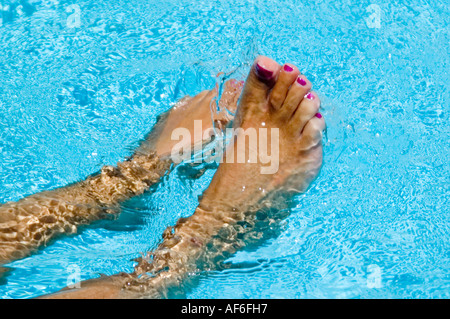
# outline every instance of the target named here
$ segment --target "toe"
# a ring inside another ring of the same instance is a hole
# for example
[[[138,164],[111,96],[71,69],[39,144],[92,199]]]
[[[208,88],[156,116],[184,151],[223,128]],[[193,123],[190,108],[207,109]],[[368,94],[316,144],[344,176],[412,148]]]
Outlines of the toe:
[[[300,73],[296,66],[289,64],[285,64],[280,71],[275,85],[272,90],[270,94],[270,102],[272,106],[275,110],[279,110],[282,106],[284,102],[287,95],[289,89],[293,83]]]
[[[260,82],[264,83],[272,88],[274,84],[280,70],[281,66],[275,61],[267,57],[263,56],[256,57],[256,59],[253,67],[251,73],[256,75]]]
[[[306,124],[301,135],[301,143],[304,149],[310,149],[321,145],[322,141],[322,134],[326,127],[325,121],[323,117],[320,113],[316,113]]]
[[[244,86],[243,92],[241,97],[242,105],[255,105],[253,104],[265,105],[267,100],[270,89],[273,87],[280,71],[281,67],[277,62],[267,57],[259,56],[255,61],[250,71]]]
[[[310,90],[312,85],[310,81],[303,75],[299,75],[295,81],[291,86],[284,101],[279,113],[279,116],[284,120],[290,119],[296,110],[299,106],[304,97]]]
[[[228,111],[232,113],[236,113],[237,104],[240,94],[241,94],[244,82],[235,80],[236,79],[232,79],[224,82],[224,87],[219,103],[219,109],[222,110],[226,109]]]
[[[268,95],[274,85],[280,71],[281,67],[277,62],[267,57],[259,56],[256,59],[245,82],[244,87],[239,99],[239,105],[237,109],[233,124],[234,127],[240,127],[241,123],[244,118],[251,118],[267,112],[269,111]]]
[[[290,130],[293,131],[302,132],[307,122],[313,118],[319,110],[320,104],[320,100],[315,92],[308,92],[302,100],[297,108],[288,125]]]
[[[213,101],[215,108],[213,108],[215,112],[213,112],[213,120],[218,123],[220,122],[221,126],[225,126],[228,122],[232,120],[236,111],[237,107],[238,100],[242,90],[244,82],[232,79],[225,82],[223,91],[220,99],[218,103],[219,107],[217,110],[216,100]]]

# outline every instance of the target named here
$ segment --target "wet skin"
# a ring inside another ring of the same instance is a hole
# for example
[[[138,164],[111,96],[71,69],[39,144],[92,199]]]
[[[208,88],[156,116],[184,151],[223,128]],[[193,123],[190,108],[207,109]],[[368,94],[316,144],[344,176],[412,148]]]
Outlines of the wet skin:
[[[136,151],[129,159],[114,166],[106,166],[102,168],[101,172],[89,177],[85,180],[65,187],[32,195],[16,202],[10,202],[0,206],[0,265],[21,258],[25,257],[61,234],[71,234],[76,233],[79,226],[88,224],[96,220],[116,216],[120,211],[120,203],[134,196],[139,195],[148,190],[167,173],[171,165],[170,150],[178,142],[171,139],[171,132],[176,128],[182,126],[192,131],[195,121],[201,121],[204,131],[210,129],[213,125],[211,111],[216,105],[217,88],[209,91],[204,91],[193,97],[185,97],[180,101],[169,111],[161,116],[151,132]],[[235,111],[238,98],[242,89],[242,83],[231,79],[224,84],[224,91],[219,102],[220,108]],[[223,113],[214,113],[213,120],[218,124],[225,125],[231,118]],[[196,144],[203,142],[201,134],[197,141],[192,133],[192,139],[186,142],[188,147],[192,147]]]
[[[119,275],[82,282],[79,289],[65,290],[43,298],[165,298],[171,288],[180,286],[190,273],[195,272],[200,262],[206,263],[211,269],[216,262],[245,245],[240,235],[249,231],[255,223],[256,213],[266,207],[281,207],[276,199],[287,195],[304,192],[318,174],[322,164],[322,132],[325,128],[325,122],[319,111],[320,101],[316,93],[310,92],[311,84],[294,65],[289,64],[282,66],[267,57],[258,57],[250,71],[243,90],[234,122],[234,128],[275,128],[278,132],[278,170],[270,174],[261,174],[262,161],[239,163],[224,162],[220,164],[208,188],[204,193],[197,208],[191,217],[179,220],[177,224],[164,233],[164,240],[155,251],[140,259],[133,273]],[[226,153],[233,151],[237,154],[237,143],[231,143]],[[270,134],[264,137],[267,143],[273,143]],[[250,156],[254,149],[248,148],[245,154]],[[246,227],[242,227],[242,222],[246,222]],[[242,136],[235,136],[238,141]]]

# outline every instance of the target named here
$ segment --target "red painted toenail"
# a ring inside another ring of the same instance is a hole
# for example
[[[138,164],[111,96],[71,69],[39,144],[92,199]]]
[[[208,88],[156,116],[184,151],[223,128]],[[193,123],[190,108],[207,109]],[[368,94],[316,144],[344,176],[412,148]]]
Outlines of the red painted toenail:
[[[314,94],[312,94],[311,92],[307,94],[306,97],[307,98],[311,100],[314,99]]]
[[[320,119],[321,117],[322,119],[322,115],[320,113],[316,113],[315,116]]]
[[[287,65],[284,65],[283,69],[287,72],[292,72],[293,70],[294,69],[290,66],[286,64]]]
[[[259,77],[265,80],[268,80],[272,78],[273,74],[273,72],[265,68],[258,64],[256,64],[255,69],[258,76]]]
[[[308,83],[302,78],[298,77],[297,80],[297,81],[300,85],[304,86]]]

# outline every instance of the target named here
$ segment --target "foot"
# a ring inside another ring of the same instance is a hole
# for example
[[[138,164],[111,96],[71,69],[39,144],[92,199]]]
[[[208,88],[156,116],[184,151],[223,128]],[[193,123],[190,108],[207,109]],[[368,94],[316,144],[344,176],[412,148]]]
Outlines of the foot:
[[[146,297],[164,295],[168,287],[178,285],[187,273],[196,271],[198,258],[208,256],[209,260],[216,260],[226,256],[223,252],[233,253],[239,246],[233,224],[245,217],[238,212],[247,212],[252,205],[276,190],[288,190],[305,191],[319,171],[322,164],[322,132],[326,126],[324,120],[318,112],[320,103],[317,93],[310,92],[311,84],[293,65],[286,65],[282,67],[269,58],[259,57],[252,68],[245,84],[233,127],[244,129],[236,137],[236,142],[229,146],[224,157],[233,152],[237,160],[239,147],[238,143],[244,135],[246,129],[269,128],[267,136],[257,129],[257,138],[263,143],[267,143],[267,148],[274,150],[272,146],[274,133],[271,129],[278,129],[278,150],[270,155],[273,159],[277,158],[277,171],[269,173],[261,173],[261,169],[268,165],[259,156],[255,162],[235,163],[225,162],[221,163],[209,187],[204,193],[199,207],[191,217],[182,219],[165,233],[163,242],[151,256],[151,262],[143,257],[132,274],[124,276],[120,275],[90,283],[79,293],[68,291],[57,294],[55,298],[79,298],[83,296],[128,298],[142,295]],[[245,147],[245,154],[247,158],[260,148]]]
[[[159,121],[138,151],[141,152],[156,151],[157,155],[161,158],[170,156],[174,147],[181,148],[187,147],[192,148],[197,144],[202,144],[205,140],[206,136],[211,137],[205,132],[210,132],[214,125],[220,129],[233,119],[231,113],[235,112],[237,106],[237,102],[242,90],[243,82],[232,79],[224,83],[224,89],[217,109],[216,101],[218,94],[217,88],[209,91],[204,91],[193,97],[186,96],[181,100],[170,110],[159,117]],[[178,140],[172,140],[172,134],[176,128],[184,128],[189,130],[191,138],[184,145]],[[198,127],[202,127],[200,131],[195,131]]]
[[[170,155],[172,147],[179,142],[171,140],[172,131],[176,128],[181,127],[193,130],[195,120],[201,120],[204,132],[211,128],[213,121],[224,124],[230,120],[224,113],[213,112],[209,107],[216,106],[214,99],[217,95],[217,89],[205,91],[194,97],[186,97],[160,119],[146,140],[134,156],[132,161],[128,160],[118,163],[117,167],[109,166],[103,167],[100,174],[94,175],[85,180],[66,187],[32,195],[17,202],[0,205],[0,264],[24,257],[53,238],[62,233],[76,233],[78,225],[83,225],[110,215],[116,214],[120,208],[119,203],[148,190],[149,186],[157,182],[167,171],[166,163],[158,165],[147,156],[138,157],[156,153],[160,159]],[[231,80],[225,83],[224,92],[219,102],[219,109],[235,110],[237,101],[243,86],[241,82]],[[192,133],[192,140],[187,142],[189,147],[195,143],[202,142],[202,134],[198,137]]]
[[[205,208],[222,206],[242,211],[276,189],[291,191],[304,192],[319,173],[322,163],[322,132],[325,128],[325,122],[319,111],[320,101],[318,95],[311,91],[311,83],[294,65],[286,64],[282,66],[267,57],[258,57],[251,70],[243,90],[235,120],[234,127],[244,129],[237,133],[233,143],[228,147],[222,163],[219,167],[208,190],[204,194],[202,204]],[[269,163],[262,152],[264,144],[273,163]],[[245,161],[237,162],[244,151]],[[247,135],[247,146],[242,147],[242,143]],[[253,129],[254,144],[250,141],[252,134]]]

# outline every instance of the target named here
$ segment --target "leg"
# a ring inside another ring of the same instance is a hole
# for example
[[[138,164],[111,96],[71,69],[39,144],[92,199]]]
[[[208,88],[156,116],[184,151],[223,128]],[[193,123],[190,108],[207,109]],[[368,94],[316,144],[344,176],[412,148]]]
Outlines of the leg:
[[[187,97],[182,100],[171,110],[160,119],[153,130],[132,157],[124,162],[118,163],[117,167],[109,166],[103,167],[100,173],[90,177],[84,181],[62,188],[33,195],[14,203],[7,203],[0,207],[0,264],[16,259],[24,257],[59,234],[68,234],[77,232],[77,227],[108,216],[118,214],[120,203],[147,190],[167,172],[171,164],[169,156],[171,149],[177,141],[171,141],[171,132],[180,125],[193,131],[194,120],[201,121],[204,130],[212,127],[210,103],[216,95],[216,90],[202,92],[194,97]],[[232,110],[236,105],[242,86],[238,81],[231,80],[225,83],[225,89],[219,104]],[[224,122],[230,120],[219,113],[214,120]],[[199,140],[192,139],[189,146],[202,142],[201,136]]]
[[[222,163],[219,167],[194,214],[190,217],[179,221],[176,226],[165,233],[163,243],[147,258],[142,258],[132,274],[123,274],[93,281],[82,282],[80,290],[66,290],[47,297],[54,298],[101,298],[107,295],[113,298],[166,297],[167,289],[180,284],[191,272],[195,272],[199,261],[211,261],[208,267],[246,244],[238,236],[248,231],[255,222],[256,212],[267,205],[281,207],[284,201],[279,200],[282,195],[305,191],[309,185],[318,174],[322,163],[322,132],[326,124],[318,111],[320,102],[316,93],[310,92],[311,84],[294,66],[289,65],[282,67],[267,57],[259,57],[252,68],[245,85],[234,123],[235,128],[242,128],[226,152],[235,156],[239,150],[239,141],[245,138],[245,130],[251,128],[269,128],[269,133],[257,130],[258,140],[266,143],[274,153],[273,160],[277,161],[277,171],[261,173],[267,163],[258,156],[256,161],[247,161],[255,150],[248,146],[244,148],[246,160],[241,163],[232,160]],[[247,227],[240,226],[241,222],[246,222]],[[280,140],[273,139],[276,134]]]

